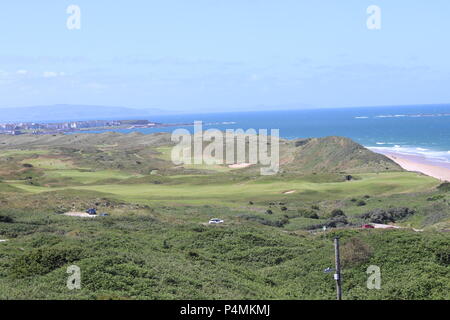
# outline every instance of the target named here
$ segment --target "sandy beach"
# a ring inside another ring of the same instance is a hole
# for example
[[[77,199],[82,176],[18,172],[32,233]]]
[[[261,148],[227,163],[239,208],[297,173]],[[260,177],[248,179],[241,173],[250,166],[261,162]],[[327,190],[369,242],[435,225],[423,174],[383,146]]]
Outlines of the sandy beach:
[[[379,150],[372,150],[386,156],[398,164],[404,169],[408,171],[419,172],[424,174],[438,179],[442,181],[450,181],[450,168],[448,164],[438,162],[431,159],[419,156],[408,155],[387,151],[380,152]]]

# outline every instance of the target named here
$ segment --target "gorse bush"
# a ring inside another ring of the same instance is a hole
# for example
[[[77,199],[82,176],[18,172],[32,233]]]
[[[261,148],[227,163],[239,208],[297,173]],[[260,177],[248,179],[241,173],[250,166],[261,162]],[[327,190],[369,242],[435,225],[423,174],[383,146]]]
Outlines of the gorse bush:
[[[65,248],[44,247],[37,249],[35,249],[18,257],[14,260],[10,269],[10,275],[16,278],[20,278],[39,275],[44,275],[69,263],[75,262],[83,257],[83,250],[79,248]]]
[[[406,208],[391,208],[387,210],[381,209],[376,209],[368,212],[362,215],[361,218],[369,221],[375,223],[380,223],[382,224],[391,222],[395,222],[408,216],[413,215],[416,211],[405,207]]]
[[[343,267],[355,266],[359,265],[368,261],[372,255],[373,249],[368,245],[358,238],[354,237],[347,241],[341,248],[341,259]]]
[[[276,220],[269,220],[259,216],[251,215],[240,215],[239,217],[246,220],[250,221],[254,221],[264,225],[276,227],[280,228],[289,223],[289,218],[285,217],[280,218],[282,219]]]
[[[441,184],[436,188],[441,191],[446,192],[450,191],[450,182],[445,182]]]
[[[445,195],[441,194],[437,194],[439,195],[434,195],[430,197],[427,198],[427,201],[435,201],[440,200],[445,198]]]
[[[297,211],[299,216],[301,217],[313,219],[319,219],[319,217],[317,213],[312,210],[304,209],[298,209]]]
[[[359,206],[365,206],[367,204],[364,200],[360,200],[356,202],[356,205]]]
[[[341,216],[345,217],[345,212],[344,214],[343,210],[339,209],[335,209],[333,210],[332,210],[331,214],[330,214],[332,218],[336,217],[340,217]]]
[[[450,245],[445,246],[444,244],[444,246],[436,248],[435,251],[436,261],[440,264],[444,266],[450,266]]]
[[[12,223],[14,222],[13,218],[12,218],[8,216],[0,215],[0,222],[7,223]]]

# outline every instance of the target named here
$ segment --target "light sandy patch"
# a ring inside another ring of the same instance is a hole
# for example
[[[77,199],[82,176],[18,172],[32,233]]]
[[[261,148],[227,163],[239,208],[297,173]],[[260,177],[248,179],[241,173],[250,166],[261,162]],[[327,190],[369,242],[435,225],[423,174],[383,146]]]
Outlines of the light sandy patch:
[[[95,215],[91,215],[87,213],[83,212],[69,212],[62,214],[66,216],[78,217],[89,218],[93,218],[97,216]]]
[[[291,194],[296,192],[296,190],[288,190],[290,191],[281,192],[284,194]]]
[[[420,172],[424,174],[438,179],[442,181],[450,181],[450,169],[426,163],[422,163],[413,161],[405,156],[400,156],[396,154],[395,155],[391,154],[384,154],[398,164],[404,169],[410,171]]]
[[[244,168],[252,166],[252,164],[248,163],[241,163],[239,164],[233,164],[228,166],[229,168],[236,169]]]

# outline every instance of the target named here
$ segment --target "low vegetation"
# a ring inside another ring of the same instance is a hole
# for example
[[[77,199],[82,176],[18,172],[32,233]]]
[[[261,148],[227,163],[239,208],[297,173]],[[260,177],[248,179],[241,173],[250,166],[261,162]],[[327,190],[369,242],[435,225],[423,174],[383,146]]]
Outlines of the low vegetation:
[[[333,240],[337,234],[342,238],[344,299],[450,299],[450,271],[450,188],[432,178],[404,171],[387,158],[373,153],[348,139],[335,137],[281,142],[281,173],[268,177],[260,176],[256,166],[233,170],[225,166],[175,166],[169,161],[170,141],[168,134],[153,135],[105,133],[44,136],[0,137],[0,241],[0,267],[0,299],[334,299],[335,293],[333,276],[322,271],[334,265]],[[382,274],[382,290],[368,290],[366,268],[371,265],[380,266]],[[69,290],[66,286],[70,264],[81,267],[81,290]],[[86,218],[66,216],[66,212],[84,212],[88,207],[109,215]],[[394,224],[403,228],[393,230],[361,229],[367,223]],[[211,218],[224,219],[224,223],[216,225],[207,224]]]

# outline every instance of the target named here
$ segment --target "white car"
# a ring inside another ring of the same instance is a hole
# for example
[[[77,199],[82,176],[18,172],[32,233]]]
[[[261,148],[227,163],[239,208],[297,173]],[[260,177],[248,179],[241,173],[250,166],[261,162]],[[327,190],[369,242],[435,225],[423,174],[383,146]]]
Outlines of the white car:
[[[216,218],[212,218],[214,219],[209,220],[209,224],[220,224],[224,222],[224,220]]]

